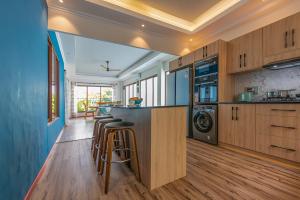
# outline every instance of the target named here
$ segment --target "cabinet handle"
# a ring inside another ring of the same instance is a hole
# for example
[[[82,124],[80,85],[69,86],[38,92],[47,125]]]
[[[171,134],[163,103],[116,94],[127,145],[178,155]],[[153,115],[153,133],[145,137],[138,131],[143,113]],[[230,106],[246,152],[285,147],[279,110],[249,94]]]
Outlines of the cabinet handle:
[[[289,47],[288,46],[288,40],[287,42],[288,38],[287,40],[288,36],[288,32],[286,30],[285,35],[285,48]]]
[[[271,109],[271,111],[279,111],[292,112],[296,112],[296,110],[292,109],[288,110],[290,109]]]
[[[207,49],[208,47],[206,45],[206,58],[208,56]]]
[[[238,107],[236,107],[236,120],[238,120]]]
[[[278,148],[283,149],[289,151],[293,151],[293,152],[297,150],[294,149],[286,148],[275,145],[270,145],[270,147],[274,148]]]
[[[234,120],[233,111],[234,113],[234,107],[232,107],[232,120]]]
[[[273,125],[272,123],[271,127],[281,128],[292,129],[297,129],[294,127],[289,127],[285,126]]]
[[[205,47],[202,47],[203,57],[204,59],[205,55]]]
[[[239,63],[240,61],[239,65],[241,69],[242,66],[242,55],[240,53],[240,60]]]
[[[246,54],[244,54],[244,67],[246,67]]]
[[[295,29],[292,29],[292,46],[295,46],[295,42],[294,38],[295,34]]]

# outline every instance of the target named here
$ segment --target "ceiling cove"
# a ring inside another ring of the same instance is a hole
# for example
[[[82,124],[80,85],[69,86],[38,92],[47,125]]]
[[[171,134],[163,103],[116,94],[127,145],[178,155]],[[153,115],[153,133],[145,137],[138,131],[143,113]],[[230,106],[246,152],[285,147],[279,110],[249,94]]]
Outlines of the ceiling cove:
[[[129,15],[145,20],[179,31],[190,34],[197,32],[201,30],[221,17],[236,9],[240,6],[246,3],[249,0],[213,0],[209,1],[205,0],[200,1],[198,0],[185,0],[187,6],[182,6],[182,12],[177,8],[181,5],[173,6],[174,10],[178,10],[176,15],[176,12],[171,12],[170,7],[172,8],[172,0],[166,0],[166,2],[170,2],[169,7],[156,0],[147,0],[143,1],[131,0],[85,0],[85,1],[93,4],[111,9],[121,13]],[[190,9],[190,4],[194,4],[195,7],[203,7],[202,11],[198,12],[183,16],[183,14],[186,9]]]

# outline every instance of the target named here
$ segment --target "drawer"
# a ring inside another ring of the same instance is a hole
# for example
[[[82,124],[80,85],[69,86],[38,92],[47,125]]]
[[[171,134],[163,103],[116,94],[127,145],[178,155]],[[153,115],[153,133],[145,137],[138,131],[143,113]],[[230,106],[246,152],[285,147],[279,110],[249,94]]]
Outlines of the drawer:
[[[300,139],[299,134],[297,129],[290,128],[286,128],[282,127],[271,126],[270,129],[269,135],[271,136],[280,137],[285,139],[285,138],[287,139],[296,140]]]
[[[284,159],[285,159],[293,161],[300,162],[300,140],[284,139],[281,137],[272,136],[264,135],[261,134],[256,136],[256,151],[270,155]]]
[[[282,127],[286,128],[295,129],[297,128],[297,120],[298,118],[294,116],[289,116],[275,115],[271,115],[269,116],[270,118],[270,126],[273,127]]]
[[[256,107],[256,114],[265,115],[272,115],[286,117],[295,117],[300,115],[300,105],[294,104],[257,104]]]
[[[269,146],[269,153],[267,154],[274,156],[289,160],[293,161],[300,162],[299,149],[293,150],[287,150],[279,147],[273,146]]]
[[[288,138],[279,137],[272,135],[270,137],[270,147],[277,148],[281,148],[287,151],[296,151],[297,144],[297,140]]]

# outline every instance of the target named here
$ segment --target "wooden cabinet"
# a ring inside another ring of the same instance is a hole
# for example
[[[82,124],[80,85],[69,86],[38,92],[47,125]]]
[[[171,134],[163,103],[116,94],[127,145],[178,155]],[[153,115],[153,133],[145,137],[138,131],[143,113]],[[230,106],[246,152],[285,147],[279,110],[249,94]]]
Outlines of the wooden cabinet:
[[[169,63],[169,71],[172,71],[178,68],[179,66],[179,62],[177,58],[176,60],[174,60],[170,62]]]
[[[300,13],[298,13],[267,26],[263,28],[263,58],[264,64],[268,64],[273,62],[295,58],[300,56],[300,22],[299,24],[300,17]]]
[[[269,105],[263,104],[261,105],[257,105],[256,114],[256,151],[268,154],[274,156],[294,161],[300,162],[300,105],[290,104],[286,105],[282,104],[277,104]]]
[[[228,47],[228,52],[227,69],[228,73],[234,73],[254,70],[260,68],[262,68],[263,64],[262,59],[262,29],[259,29],[235,39],[229,42]]]
[[[219,51],[218,46],[219,48],[219,41],[217,41],[202,47],[198,49],[194,52],[194,60],[197,61],[208,58],[212,56],[217,55]]]
[[[219,141],[225,143],[241,147],[246,149],[255,150],[255,141],[256,143],[255,134],[255,105],[251,104],[219,104]]]
[[[191,53],[186,55],[178,58],[179,59],[174,60],[169,63],[169,71],[173,71],[185,66],[192,64],[193,64],[194,60],[194,54],[193,52]]]

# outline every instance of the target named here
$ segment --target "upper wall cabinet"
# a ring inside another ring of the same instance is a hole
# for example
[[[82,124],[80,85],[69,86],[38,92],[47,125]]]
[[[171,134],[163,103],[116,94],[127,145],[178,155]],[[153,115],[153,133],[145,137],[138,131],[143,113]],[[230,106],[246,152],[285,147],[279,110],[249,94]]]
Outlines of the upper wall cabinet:
[[[264,64],[268,64],[274,62],[294,58],[300,56],[300,13],[293,15],[284,19],[274,23],[263,28],[263,48]]]
[[[259,29],[235,39],[229,42],[227,46],[228,50],[227,69],[228,73],[234,73],[254,70],[262,67],[263,63],[262,62],[262,29]]]
[[[197,61],[213,56],[217,54],[218,54],[218,42],[220,41],[215,41],[217,42],[214,42],[210,44],[200,48],[195,51],[194,56],[194,60]]]
[[[188,65],[193,64],[194,60],[194,55],[195,54],[191,53],[189,54],[188,54],[184,56],[177,58],[179,59],[174,60],[169,63],[169,71],[173,71],[180,68]]]

